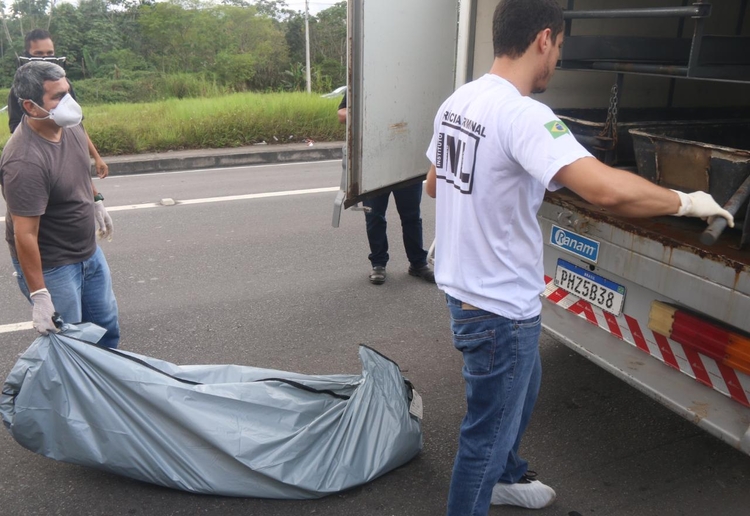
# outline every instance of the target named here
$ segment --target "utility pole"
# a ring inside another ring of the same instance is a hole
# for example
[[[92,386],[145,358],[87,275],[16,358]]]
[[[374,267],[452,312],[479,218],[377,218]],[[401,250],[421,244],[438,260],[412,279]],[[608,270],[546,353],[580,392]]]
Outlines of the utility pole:
[[[310,43],[309,20],[309,0],[305,0],[305,29],[306,51],[306,90],[308,94],[311,93],[311,73],[310,50]]]

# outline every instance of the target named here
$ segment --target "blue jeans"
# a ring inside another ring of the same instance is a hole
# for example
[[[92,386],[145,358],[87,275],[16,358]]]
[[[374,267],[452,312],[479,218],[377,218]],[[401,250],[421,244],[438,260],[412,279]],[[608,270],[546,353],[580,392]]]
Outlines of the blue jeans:
[[[422,183],[412,185],[392,191],[401,221],[403,241],[407,257],[412,266],[418,268],[427,264],[427,252],[423,247],[422,222],[420,208],[422,193]],[[371,252],[368,258],[373,266],[386,266],[389,259],[388,248],[386,213],[391,192],[363,201],[363,205],[371,210],[365,214],[368,240]]]
[[[492,487],[499,482],[511,484],[520,480],[527,471],[527,462],[518,456],[520,441],[530,419],[539,390],[541,378],[541,365],[538,345],[541,328],[540,316],[525,320],[515,321],[469,306],[450,296],[446,296],[451,317],[454,345],[463,355],[464,363],[463,372],[466,388],[467,412],[461,424],[458,451],[454,465],[448,501],[448,516],[487,516],[490,505]]]
[[[102,347],[117,348],[120,336],[117,303],[113,292],[110,271],[103,253],[98,246],[95,252],[89,259],[79,263],[43,269],[45,286],[50,293],[55,309],[66,323],[91,322],[107,330],[99,342]],[[13,259],[13,264],[16,270],[18,283],[21,291],[30,302],[29,291],[19,263]]]

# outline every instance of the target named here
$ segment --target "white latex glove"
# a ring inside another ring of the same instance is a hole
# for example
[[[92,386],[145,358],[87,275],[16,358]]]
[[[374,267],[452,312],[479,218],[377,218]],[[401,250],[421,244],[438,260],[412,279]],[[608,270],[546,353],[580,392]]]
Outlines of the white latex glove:
[[[685,216],[698,217],[708,221],[710,225],[716,217],[722,217],[726,219],[729,227],[734,227],[734,219],[732,215],[715,202],[711,195],[701,191],[694,192],[689,194],[675,190],[671,190],[679,195],[681,203],[680,209],[674,216]]]
[[[55,312],[54,306],[52,302],[51,297],[47,289],[41,289],[30,294],[33,305],[33,310],[32,314],[33,326],[41,335],[46,335],[50,332],[57,333],[58,331],[52,319]]]
[[[95,205],[95,211],[97,231],[97,238],[107,238],[108,241],[112,241],[113,233],[113,223],[111,218],[104,206],[103,201],[97,201],[93,204]]]

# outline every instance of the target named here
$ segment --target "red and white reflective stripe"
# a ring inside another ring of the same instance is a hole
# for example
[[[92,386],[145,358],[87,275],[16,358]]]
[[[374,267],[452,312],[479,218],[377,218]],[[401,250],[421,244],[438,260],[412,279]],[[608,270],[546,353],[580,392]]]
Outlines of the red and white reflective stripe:
[[[641,327],[638,320],[624,313],[619,316],[606,312],[586,301],[555,286],[553,278],[545,276],[546,288],[542,296],[549,301],[563,308],[647,353],[671,367],[676,369],[744,405],[750,407],[750,377],[696,351],[652,331],[646,326]]]

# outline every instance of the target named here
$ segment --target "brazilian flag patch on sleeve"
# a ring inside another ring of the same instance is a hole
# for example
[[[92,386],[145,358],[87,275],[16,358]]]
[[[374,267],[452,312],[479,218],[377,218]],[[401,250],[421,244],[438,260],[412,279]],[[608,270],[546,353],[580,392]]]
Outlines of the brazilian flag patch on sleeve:
[[[568,128],[562,121],[558,120],[554,120],[545,124],[544,126],[548,131],[554,139],[556,139],[562,136],[570,133]]]

